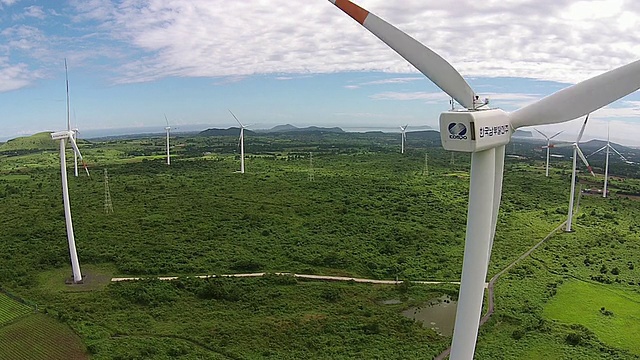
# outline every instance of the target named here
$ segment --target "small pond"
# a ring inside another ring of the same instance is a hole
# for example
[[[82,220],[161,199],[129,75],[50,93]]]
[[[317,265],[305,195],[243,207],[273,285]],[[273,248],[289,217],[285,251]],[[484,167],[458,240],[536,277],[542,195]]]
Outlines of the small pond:
[[[426,303],[419,306],[410,308],[402,312],[403,315],[416,321],[422,322],[423,327],[427,327],[432,329],[442,336],[452,336],[455,320],[457,305],[457,301],[452,299],[447,295],[445,295],[436,299],[433,299]]]

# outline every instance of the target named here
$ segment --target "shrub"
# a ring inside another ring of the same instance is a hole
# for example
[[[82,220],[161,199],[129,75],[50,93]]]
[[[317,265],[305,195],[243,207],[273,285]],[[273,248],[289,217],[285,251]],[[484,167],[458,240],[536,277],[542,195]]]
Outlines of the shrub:
[[[525,331],[521,329],[517,329],[513,331],[511,337],[515,340],[519,340],[525,335]]]
[[[579,345],[582,341],[582,335],[578,333],[570,333],[566,336],[565,341],[566,343],[570,345],[575,346]]]

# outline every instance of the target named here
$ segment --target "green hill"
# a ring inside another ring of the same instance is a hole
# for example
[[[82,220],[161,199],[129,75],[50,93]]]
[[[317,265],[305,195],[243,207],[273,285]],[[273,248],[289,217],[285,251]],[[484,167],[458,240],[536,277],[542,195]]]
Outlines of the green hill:
[[[41,132],[33,135],[24,137],[20,137],[13,139],[9,140],[5,143],[0,146],[0,151],[4,152],[7,151],[34,150],[54,150],[58,148],[58,142],[51,139],[50,132]]]

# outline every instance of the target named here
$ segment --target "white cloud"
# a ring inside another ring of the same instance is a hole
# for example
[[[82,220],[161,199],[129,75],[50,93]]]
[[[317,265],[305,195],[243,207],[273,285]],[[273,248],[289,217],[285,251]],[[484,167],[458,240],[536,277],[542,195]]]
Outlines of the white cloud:
[[[0,8],[2,8],[2,5],[10,6],[18,2],[20,0],[0,0]]]
[[[432,92],[383,92],[375,94],[370,97],[375,100],[396,100],[403,101],[424,100],[428,102],[437,102],[448,101],[450,98],[446,93],[442,92],[430,93]]]
[[[425,77],[394,77],[396,78],[391,78],[371,81],[362,83],[361,85],[363,86],[368,85],[376,85],[399,84],[405,84],[410,82],[419,81],[425,81]]]
[[[208,77],[279,73],[326,73],[346,71],[377,71],[395,73],[417,73],[412,67],[359,25],[328,2],[317,1],[307,2],[294,10],[267,1],[251,2],[212,0],[132,0],[116,3],[105,0],[90,0],[73,2],[78,12],[77,21],[98,22],[100,28],[138,52],[135,59],[120,67],[121,82],[149,81],[169,76]],[[640,8],[634,5],[618,6],[619,0],[597,2],[605,11],[599,11],[596,17],[585,16],[594,12],[582,3],[549,0],[487,1],[458,0],[455,4],[417,0],[404,0],[401,6],[397,3],[379,0],[361,0],[360,4],[384,18],[432,48],[448,60],[466,76],[511,76],[567,82],[575,82],[640,58],[640,43],[633,29],[640,25]]]
[[[25,10],[23,14],[24,17],[31,17],[36,18],[41,20],[46,18],[46,15],[43,9],[43,7],[39,6],[30,6],[23,9]]]
[[[40,77],[40,74],[29,70],[27,65],[25,64],[10,65],[4,64],[0,60],[0,92],[3,92],[15,90],[28,86],[32,81]]]

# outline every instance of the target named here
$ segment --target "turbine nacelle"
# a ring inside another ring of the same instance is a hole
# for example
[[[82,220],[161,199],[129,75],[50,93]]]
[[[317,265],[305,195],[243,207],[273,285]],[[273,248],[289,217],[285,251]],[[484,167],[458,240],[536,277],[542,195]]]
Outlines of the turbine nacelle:
[[[63,130],[65,131],[60,131],[52,133],[51,134],[52,139],[54,140],[58,140],[72,138],[74,135],[74,130]]]
[[[512,133],[512,128],[508,114],[500,109],[490,109],[492,110],[474,111],[453,111],[445,112],[440,115],[440,130],[442,146],[445,150],[463,152],[476,152],[489,149],[508,144],[510,141]]]

